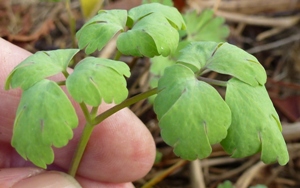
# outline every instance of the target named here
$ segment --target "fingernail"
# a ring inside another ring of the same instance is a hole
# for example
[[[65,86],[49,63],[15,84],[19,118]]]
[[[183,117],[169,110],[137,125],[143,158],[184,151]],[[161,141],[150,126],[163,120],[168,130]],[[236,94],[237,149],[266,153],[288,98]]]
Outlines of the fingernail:
[[[12,188],[58,188],[56,187],[63,188],[81,188],[80,184],[72,177],[64,173],[59,172],[55,171],[45,171],[45,172],[22,180],[15,184]]]

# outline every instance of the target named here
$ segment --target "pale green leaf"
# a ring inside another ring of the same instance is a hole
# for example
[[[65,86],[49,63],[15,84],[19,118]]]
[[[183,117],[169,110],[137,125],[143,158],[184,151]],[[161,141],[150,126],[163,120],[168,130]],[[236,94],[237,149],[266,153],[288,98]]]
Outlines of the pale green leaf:
[[[119,31],[123,31],[125,27],[127,18],[127,14],[126,10],[102,10],[95,16],[91,19],[76,33],[76,37],[78,40],[78,45],[80,49],[86,48],[85,51],[86,54],[90,54],[97,50],[101,50]]]
[[[192,160],[209,156],[212,150],[211,145],[219,142],[226,137],[228,128],[231,121],[231,113],[229,108],[217,91],[213,87],[206,83],[196,79],[193,71],[184,65],[176,64],[165,69],[165,73],[159,81],[158,87],[159,93],[158,93],[154,103],[154,109],[158,117],[162,136],[166,143],[174,147],[175,154],[185,159]]]
[[[194,72],[201,70],[209,69],[223,74],[227,74],[237,78],[248,84],[252,86],[263,85],[266,83],[266,73],[263,67],[254,56],[235,46],[227,43],[205,42],[191,42],[188,46],[183,49],[178,59],[178,62],[184,64],[189,67],[193,69]]]
[[[207,68],[220,73],[227,74],[231,75],[247,83],[252,86],[263,85],[266,83],[267,76],[264,68],[254,56],[239,48],[233,45],[226,43],[220,43],[210,59],[208,60],[207,64]]]
[[[155,88],[158,86],[158,82],[161,77],[162,76],[165,69],[165,68],[170,66],[176,63],[174,60],[170,59],[170,57],[156,56],[150,59],[151,63],[150,70],[151,75],[149,82],[150,88]],[[151,103],[153,103],[156,96],[157,95],[153,95],[147,99]]]
[[[155,88],[158,86],[158,82],[162,75],[163,75],[165,68],[169,67],[170,66],[175,64],[175,61],[167,57],[160,56],[156,56],[156,57],[151,58],[151,63],[150,70],[151,76],[149,82],[151,88]],[[152,99],[154,99],[156,95],[155,96],[151,96]]]
[[[172,0],[142,0],[142,4],[151,3],[159,3],[164,5],[171,6],[173,7],[174,5]]]
[[[150,71],[153,75],[154,77],[158,77],[160,78],[162,76],[165,69],[165,68],[170,66],[176,63],[175,62],[175,61],[169,58],[170,57],[157,56],[152,58],[151,59],[151,64]]]
[[[249,156],[261,151],[261,160],[266,163],[271,163],[278,160],[279,164],[283,165],[287,163],[289,159],[288,153],[284,139],[281,132],[281,125],[277,114],[264,86],[259,85],[254,87],[247,84],[237,79],[233,78],[228,81],[226,95],[225,99],[231,110],[232,114],[232,123],[229,128],[227,136],[221,143],[225,150],[234,157],[242,158],[243,157]]]
[[[176,29],[172,27],[165,17],[160,13],[153,13],[147,16],[146,16],[140,20],[134,25],[132,29],[126,32],[120,34],[117,39],[117,47],[120,52],[126,55],[140,56],[144,56],[151,57],[160,55],[167,56],[171,53],[175,51],[177,47],[179,39],[179,35]]]
[[[191,11],[184,14],[184,19],[186,23],[187,31],[186,29],[187,35],[187,40],[190,41],[208,41],[223,42],[228,37],[229,33],[229,28],[223,23],[225,23],[225,19],[221,17],[215,17],[214,14],[213,10],[207,9],[198,14],[196,11]]]
[[[79,50],[77,49],[59,49],[61,50],[45,51],[41,51],[34,54],[23,60],[20,64],[16,66],[10,74],[6,81],[5,89],[20,87],[24,90],[28,89],[30,87],[41,80],[48,77],[59,73],[66,70],[69,63],[73,57]]]
[[[128,92],[126,85],[126,81],[124,76],[129,77],[130,73],[129,67],[124,62],[107,59],[91,57],[87,57],[77,64],[75,68],[73,73],[67,78],[66,85],[69,92],[74,99],[79,103],[84,102],[89,105],[94,106],[99,106],[103,100],[107,103],[111,103],[113,102],[117,104],[121,102],[127,98]]]
[[[234,187],[230,181],[228,180],[227,180],[221,184],[218,185],[217,188],[234,188]]]
[[[248,187],[251,188],[268,188],[268,187],[264,185],[259,184],[254,186]]]
[[[213,42],[194,42],[187,44],[180,52],[180,54],[177,60],[178,63],[183,64],[187,66],[193,70],[194,72],[198,72],[200,69],[205,68],[206,65],[208,60],[212,57],[212,55],[218,46],[220,44]]]
[[[144,4],[137,7],[131,9],[128,14],[128,19],[127,24],[130,28],[131,27],[137,22],[150,15],[154,13],[159,13],[163,15],[173,27],[177,30],[184,30],[186,27],[183,19],[182,16],[176,8],[160,4],[161,3],[151,3],[149,4]],[[158,22],[161,20],[155,20]]]
[[[46,169],[46,165],[52,163],[54,159],[54,155],[51,146],[62,147],[66,145],[73,135],[72,129],[78,125],[78,121],[76,113],[71,103],[68,98],[59,86],[55,82],[47,80],[42,80],[23,92],[17,111],[15,120],[12,141],[12,145],[24,159],[28,159],[36,165]]]

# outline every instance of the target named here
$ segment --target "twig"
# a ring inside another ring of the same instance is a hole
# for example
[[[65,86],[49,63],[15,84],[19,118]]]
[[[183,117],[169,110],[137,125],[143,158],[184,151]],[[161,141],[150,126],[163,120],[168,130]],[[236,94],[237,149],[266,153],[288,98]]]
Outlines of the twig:
[[[255,14],[268,11],[271,10],[274,12],[278,12],[295,11],[299,10],[300,6],[300,2],[299,1],[291,0],[275,0],[277,1],[271,0],[253,0],[249,1],[245,0],[241,1],[242,0],[232,0],[230,1],[222,1],[219,6],[217,10],[225,10],[229,12],[241,12],[247,14]],[[215,0],[187,0],[187,4],[191,7],[195,8],[200,9],[212,8],[215,4]]]
[[[235,187],[240,188],[247,188],[249,185],[251,181],[259,171],[263,168],[267,166],[268,165],[266,165],[261,161],[260,161],[257,163],[245,172],[243,174],[238,180],[236,184],[235,183]]]
[[[172,173],[179,168],[183,166],[187,163],[189,162],[185,160],[181,160],[169,168],[163,171],[156,176],[144,185],[143,186],[142,188],[150,188],[154,186],[152,185],[154,185],[161,181],[170,174]]]
[[[286,125],[288,124],[284,125],[283,126],[283,135],[286,141],[289,141],[293,140],[298,139],[300,138],[300,124],[299,122],[297,123]]]
[[[191,176],[191,180],[192,188],[206,188],[205,183],[202,171],[201,162],[200,160],[195,160],[190,163]]]
[[[300,40],[300,33],[296,34],[291,36],[277,41],[263,45],[254,47],[245,51],[249,52],[248,53],[252,54],[268,50],[276,48],[293,42],[296,41]]]
[[[108,44],[103,48],[99,57],[104,58],[110,58],[112,55],[116,50],[116,37],[114,37],[114,38],[110,40]]]
[[[211,175],[210,178],[213,179],[219,179],[217,180],[223,179],[227,179],[235,175],[239,174],[246,169],[250,167],[258,160],[257,157],[251,157],[253,158],[249,158],[251,159],[247,161],[242,165],[237,168],[232,169],[234,170],[227,171],[227,172],[217,176],[215,175]],[[239,188],[241,187],[236,186]]]
[[[275,35],[281,32],[287,28],[283,27],[276,27],[274,28],[273,28],[264,32],[261,33],[257,35],[256,39],[257,41],[261,41],[265,39]]]
[[[221,157],[219,158],[205,159],[201,161],[202,168],[203,167],[215,166],[217,165],[228,164],[233,163],[244,160],[244,159],[235,158],[227,157]]]
[[[215,13],[216,13],[222,0],[215,0],[215,3],[213,8],[214,12]]]
[[[261,16],[243,15],[245,14],[234,13],[218,10],[215,14],[218,16],[224,17],[227,21],[231,21],[235,22],[248,24],[250,25],[254,25],[274,27],[290,27],[296,24],[297,24],[300,19],[300,16],[293,16],[285,17],[273,18]]]

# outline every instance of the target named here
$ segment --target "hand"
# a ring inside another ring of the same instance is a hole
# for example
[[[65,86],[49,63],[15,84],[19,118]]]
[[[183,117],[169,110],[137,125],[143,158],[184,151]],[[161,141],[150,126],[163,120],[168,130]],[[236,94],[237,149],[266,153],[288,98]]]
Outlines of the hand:
[[[5,80],[12,69],[23,60],[30,55],[30,53],[0,38],[0,140],[0,187],[25,188],[38,188],[45,187],[50,188],[77,187],[92,188],[105,187],[109,188],[116,187],[121,188],[134,187],[130,182],[138,179],[144,176],[151,168],[154,161],[155,153],[155,146],[151,135],[147,129],[137,117],[129,109],[124,109],[107,119],[102,123],[95,127],[88,144],[77,173],[76,180],[64,173],[69,168],[70,162],[80,136],[84,123],[84,117],[78,105],[74,104],[79,118],[79,126],[74,131],[74,136],[67,146],[58,149],[54,147],[55,157],[55,162],[47,168],[52,171],[46,171],[35,167],[29,162],[20,157],[10,145],[12,134],[15,115],[21,93],[21,89],[16,89],[4,91]],[[112,106],[105,104],[100,107],[99,112],[104,111]]]

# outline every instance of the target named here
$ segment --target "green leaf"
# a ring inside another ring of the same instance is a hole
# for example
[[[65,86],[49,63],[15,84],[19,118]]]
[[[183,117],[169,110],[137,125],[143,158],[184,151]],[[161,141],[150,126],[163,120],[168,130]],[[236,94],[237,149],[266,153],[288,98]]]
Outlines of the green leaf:
[[[158,3],[169,6],[173,7],[174,5],[172,0],[142,0],[142,4],[151,3]]]
[[[77,49],[60,49],[62,50],[45,51],[41,51],[36,53],[32,55],[27,58],[14,68],[8,77],[6,81],[5,89],[8,90],[11,86],[12,88],[21,87],[24,91],[30,87],[41,80],[48,77],[59,73],[66,70],[69,63],[73,57],[79,50]]]
[[[156,56],[156,57],[151,58],[151,64],[150,71],[153,75],[155,77],[160,78],[162,76],[165,69],[165,68],[175,64],[175,61],[167,57],[160,56]]]
[[[187,40],[190,41],[208,41],[223,42],[228,37],[229,33],[229,28],[223,23],[225,23],[225,19],[221,17],[215,17],[214,14],[213,10],[207,9],[198,14],[195,10],[191,11],[184,14],[184,19],[186,23],[187,29],[186,31],[187,35]]]
[[[123,31],[125,27],[127,18],[127,14],[126,10],[105,10],[107,11],[102,10],[95,16],[90,20],[76,33],[76,37],[78,40],[78,45],[80,49],[86,48],[85,51],[86,54],[90,54],[97,50],[101,50],[119,31]]]
[[[94,106],[99,106],[103,100],[107,103],[111,103],[113,102],[117,104],[120,103],[127,98],[128,92],[126,85],[126,81],[124,76],[128,77],[130,76],[130,72],[129,68],[124,62],[101,58],[87,57],[78,64],[76,66],[73,73],[67,78],[66,83],[67,88],[72,97],[79,103],[84,102],[89,105]]]
[[[187,66],[193,70],[194,72],[198,72],[200,69],[205,68],[206,65],[208,61],[212,56],[212,55],[219,44],[214,42],[191,42],[183,48],[180,52],[180,54],[177,60],[178,63],[183,64]]]
[[[252,86],[265,85],[267,77],[266,73],[263,67],[254,56],[235,46],[227,43],[205,42],[191,42],[188,46],[183,49],[177,61],[186,65],[193,69],[194,72],[201,69],[203,70],[206,68],[223,74],[227,74],[237,78],[248,84]]]
[[[158,88],[158,93],[154,103],[154,109],[158,117],[162,136],[166,143],[174,147],[175,154],[185,159],[192,160],[209,156],[212,150],[211,145],[219,142],[226,137],[228,128],[231,121],[231,113],[229,108],[217,91],[211,86],[205,82],[199,81],[195,78],[193,71],[184,65],[176,64],[165,69],[165,73],[159,81]]]
[[[179,12],[176,8],[160,4],[161,3],[151,3],[149,4],[144,4],[137,7],[133,8],[129,11],[128,16],[127,26],[131,27],[137,22],[150,15],[154,13],[158,13],[163,15],[162,16],[166,18],[171,25],[177,30],[182,30],[186,29],[186,26],[181,14]],[[155,20],[158,22],[161,20]]]
[[[234,187],[230,181],[228,180],[227,180],[221,184],[218,185],[217,188],[234,188]]]
[[[279,164],[283,165],[287,163],[289,159],[288,153],[284,139],[281,132],[282,129],[279,118],[264,86],[259,85],[254,87],[251,86],[234,78],[233,78],[228,81],[225,101],[230,107],[232,114],[232,123],[229,128],[227,136],[221,143],[225,150],[234,157],[239,158],[249,156],[261,151],[261,160],[266,163],[271,163],[278,160]]]
[[[251,188],[268,188],[268,187],[264,185],[259,184],[254,186],[248,187]]]
[[[150,71],[150,73],[151,73],[149,82],[150,88],[155,88],[158,86],[158,82],[161,77],[162,76],[165,69],[166,68],[170,66],[175,64],[176,62],[168,57],[158,56],[156,56],[150,59],[151,62]],[[148,100],[150,103],[154,103],[154,98],[155,100],[156,95],[152,95],[152,96],[148,98]]]
[[[72,137],[73,135],[72,129],[76,127],[78,123],[77,115],[71,103],[68,98],[59,86],[55,82],[47,80],[42,80],[23,92],[17,111],[15,120],[12,141],[12,145],[24,159],[28,159],[36,165],[46,169],[46,165],[52,163],[54,159],[54,154],[51,146],[60,147],[65,146]]]
[[[120,34],[117,39],[117,47],[120,52],[126,55],[141,56],[151,57],[160,55],[167,56],[171,53],[175,51],[177,47],[179,39],[179,35],[176,29],[172,27],[166,18],[160,13],[153,13],[147,16],[146,16],[140,20],[134,25],[132,29],[126,32]]]
[[[254,56],[235,46],[227,43],[220,43],[210,59],[208,61],[207,68],[220,73],[227,74],[231,75],[247,83],[252,86],[264,85],[266,82],[267,76],[264,68]]]

